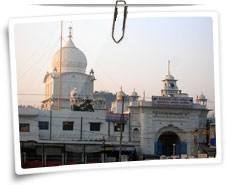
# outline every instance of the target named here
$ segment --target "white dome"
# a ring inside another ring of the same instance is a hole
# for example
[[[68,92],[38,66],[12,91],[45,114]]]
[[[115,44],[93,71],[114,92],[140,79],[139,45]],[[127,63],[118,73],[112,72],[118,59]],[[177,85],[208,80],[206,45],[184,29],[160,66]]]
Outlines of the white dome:
[[[62,57],[61,68],[61,72],[74,72],[85,73],[85,72],[87,65],[87,61],[86,57],[82,51],[75,47],[75,46],[70,37],[69,39],[66,43],[62,48]],[[53,62],[52,63],[53,69],[56,69],[58,73],[60,70],[60,48],[55,54],[53,58]]]
[[[174,80],[174,77],[173,76],[169,74],[170,75],[166,75],[165,78],[165,79],[170,80]]]

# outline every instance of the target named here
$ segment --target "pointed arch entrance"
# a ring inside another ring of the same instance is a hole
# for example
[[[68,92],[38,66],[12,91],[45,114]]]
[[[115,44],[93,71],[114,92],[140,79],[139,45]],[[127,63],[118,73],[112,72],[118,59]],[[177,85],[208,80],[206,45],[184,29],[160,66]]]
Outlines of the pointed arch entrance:
[[[178,135],[173,132],[169,131],[167,131],[163,133],[159,136],[158,143],[160,143],[162,146],[162,155],[170,156],[173,155],[178,155],[178,152],[177,147],[180,142],[180,140],[178,136]]]

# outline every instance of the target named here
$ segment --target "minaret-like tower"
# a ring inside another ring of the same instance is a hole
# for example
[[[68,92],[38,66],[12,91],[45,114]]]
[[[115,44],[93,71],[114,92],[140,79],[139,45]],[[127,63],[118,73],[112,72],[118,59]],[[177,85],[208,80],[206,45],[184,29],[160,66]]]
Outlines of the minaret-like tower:
[[[135,88],[129,98],[130,100],[130,102],[134,102],[138,101],[139,96],[138,95],[138,94],[135,90]]]
[[[180,93],[182,91],[178,90],[177,83],[176,85],[177,80],[173,78],[175,77],[171,75],[170,72],[170,61],[168,61],[168,74],[166,75],[164,80],[161,81],[164,83],[164,87],[161,91],[161,95],[164,96],[171,96],[171,97],[176,95]]]
[[[125,94],[125,93],[122,89],[122,85],[120,88],[120,91],[116,93],[116,98],[114,102],[112,102],[111,111],[111,112],[116,113],[122,113],[122,104],[124,104],[124,112],[127,112],[128,110],[128,104],[129,98],[127,94]]]

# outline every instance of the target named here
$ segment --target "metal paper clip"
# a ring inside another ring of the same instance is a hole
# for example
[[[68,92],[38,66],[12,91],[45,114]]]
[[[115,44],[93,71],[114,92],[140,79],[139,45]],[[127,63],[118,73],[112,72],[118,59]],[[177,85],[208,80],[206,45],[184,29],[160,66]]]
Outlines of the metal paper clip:
[[[128,6],[127,6],[125,1],[123,0],[117,0],[115,6],[114,15],[112,29],[112,39],[113,39],[115,43],[119,43],[123,38],[124,37],[125,29],[127,14],[127,10]],[[124,9],[124,15],[122,29],[122,33],[121,37],[117,40],[115,38],[114,34],[115,28],[115,24],[118,14],[118,9],[119,3],[123,3]]]

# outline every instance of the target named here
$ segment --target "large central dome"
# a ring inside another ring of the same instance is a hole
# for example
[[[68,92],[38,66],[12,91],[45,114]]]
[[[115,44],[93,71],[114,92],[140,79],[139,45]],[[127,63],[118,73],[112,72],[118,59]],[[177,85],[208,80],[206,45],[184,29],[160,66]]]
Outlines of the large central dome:
[[[73,42],[71,38],[71,36],[69,36],[69,39],[62,48],[61,72],[74,72],[85,73],[86,68],[87,64],[87,61],[86,57],[83,52],[76,47]],[[53,69],[57,70],[57,72],[60,72],[60,54],[61,50],[59,49],[55,54],[53,58],[53,62],[52,63]]]

